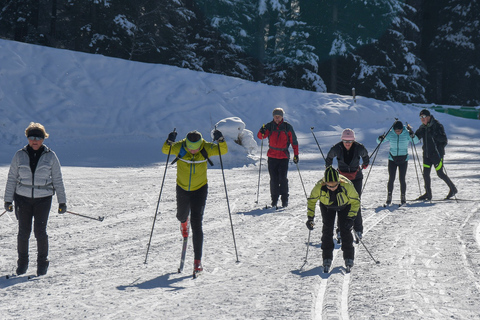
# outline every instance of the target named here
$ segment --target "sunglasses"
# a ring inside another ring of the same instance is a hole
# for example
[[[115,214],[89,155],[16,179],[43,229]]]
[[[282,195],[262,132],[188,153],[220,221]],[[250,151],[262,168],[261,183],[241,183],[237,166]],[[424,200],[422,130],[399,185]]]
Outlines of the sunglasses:
[[[29,140],[33,141],[37,140],[37,141],[45,139],[42,137],[29,136],[28,139]]]
[[[427,115],[420,115],[420,119],[423,119],[427,117]]]
[[[326,187],[329,189],[334,189],[339,186],[339,183],[334,184],[336,185],[330,185],[326,184]]]
[[[342,142],[349,144],[353,143],[355,141],[351,140],[342,140]]]

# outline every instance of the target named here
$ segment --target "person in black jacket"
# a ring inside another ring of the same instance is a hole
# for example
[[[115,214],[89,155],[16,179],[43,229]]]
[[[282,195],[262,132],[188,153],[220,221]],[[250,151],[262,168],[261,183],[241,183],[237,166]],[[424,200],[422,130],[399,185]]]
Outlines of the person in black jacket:
[[[342,132],[341,139],[342,141],[334,145],[329,151],[325,160],[326,167],[332,166],[333,158],[337,158],[339,173],[349,179],[353,184],[357,192],[359,197],[361,197],[363,178],[362,170],[367,168],[369,164],[369,157],[368,152],[364,145],[356,141],[355,140],[355,132],[351,129],[347,128]],[[354,224],[354,229],[358,237],[362,239],[363,229],[363,222],[361,212],[361,208],[359,208]],[[341,241],[339,230],[337,228],[337,240]],[[362,163],[360,166],[360,159],[362,159]]]
[[[425,193],[416,200],[432,200],[432,195],[430,174],[432,166],[434,167],[438,177],[445,181],[450,190],[445,199],[449,199],[455,195],[458,191],[456,187],[447,175],[443,165],[443,158],[445,154],[445,148],[448,142],[448,140],[443,125],[431,115],[430,111],[424,108],[420,113],[420,118],[422,125],[416,130],[415,134],[419,139],[423,139],[423,175],[425,187]]]

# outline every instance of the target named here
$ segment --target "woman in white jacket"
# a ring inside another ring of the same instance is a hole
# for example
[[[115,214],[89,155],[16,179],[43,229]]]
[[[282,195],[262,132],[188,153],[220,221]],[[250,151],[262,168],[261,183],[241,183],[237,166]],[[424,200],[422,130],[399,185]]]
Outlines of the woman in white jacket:
[[[29,260],[29,240],[32,228],[32,220],[34,227],[34,234],[37,241],[37,275],[46,275],[49,264],[48,257],[48,237],[46,229],[53,196],[56,192],[59,205],[58,213],[63,213],[67,210],[65,190],[59,161],[55,153],[42,143],[49,136],[42,124],[32,122],[26,129],[25,133],[28,139],[28,145],[16,152],[11,162],[4,196],[5,208],[8,212],[13,212],[13,203],[15,203],[15,214],[19,223],[17,242],[18,259],[16,273],[19,275],[27,272]]]

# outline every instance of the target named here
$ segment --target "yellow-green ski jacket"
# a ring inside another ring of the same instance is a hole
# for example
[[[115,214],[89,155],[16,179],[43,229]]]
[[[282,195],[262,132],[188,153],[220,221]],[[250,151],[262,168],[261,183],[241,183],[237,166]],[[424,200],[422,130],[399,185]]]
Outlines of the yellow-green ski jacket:
[[[353,185],[352,182],[342,175],[339,175],[340,185],[337,187],[341,189],[337,195],[337,199],[338,207],[343,207],[349,205],[351,205],[351,207],[347,217],[355,218],[360,207],[360,200],[358,194]],[[323,177],[314,187],[311,192],[308,202],[307,209],[308,207],[307,216],[310,217],[315,217],[315,207],[318,200],[323,204],[328,207],[333,205],[334,201],[330,199],[330,193],[326,188],[322,188],[325,184]]]
[[[177,184],[183,189],[187,191],[194,191],[199,189],[207,183],[207,161],[203,156],[200,151],[193,155],[192,155],[185,146],[185,138],[183,140],[173,143],[171,147],[171,154],[174,156],[178,156],[183,147],[185,153],[177,162]],[[222,155],[227,153],[228,151],[227,143],[224,141],[217,144],[207,142],[203,140],[200,150],[203,148],[207,151],[208,158],[219,155],[219,146]],[[162,152],[168,154],[171,146],[165,142],[162,148]]]

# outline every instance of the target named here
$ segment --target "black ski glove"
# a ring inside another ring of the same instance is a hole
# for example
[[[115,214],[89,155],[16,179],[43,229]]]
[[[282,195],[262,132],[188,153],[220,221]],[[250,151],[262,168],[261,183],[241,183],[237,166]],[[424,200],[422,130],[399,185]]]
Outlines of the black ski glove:
[[[380,135],[378,138],[378,139],[381,143],[384,139],[386,137],[384,135]]]
[[[59,205],[58,212],[59,214],[63,214],[67,211],[67,207],[65,203],[60,203]]]
[[[167,144],[172,145],[175,141],[177,134],[178,133],[174,131],[170,133],[169,134],[167,140]]]
[[[5,210],[9,212],[12,212],[13,210],[13,204],[10,202],[5,202],[4,205]]]
[[[355,219],[353,218],[348,217],[346,220],[345,224],[345,228],[349,230],[351,230],[353,228],[354,222]]]
[[[314,222],[314,217],[308,217],[308,219],[306,223],[306,225],[309,230],[313,230],[314,228],[315,223]]]
[[[218,130],[215,129],[214,133],[213,131],[213,140],[216,141],[223,142],[225,140],[222,133]]]
[[[293,158],[293,162],[296,164],[298,164],[299,158],[298,154],[297,156],[296,154]]]
[[[263,136],[266,132],[266,129],[264,124],[260,129],[259,131]]]

